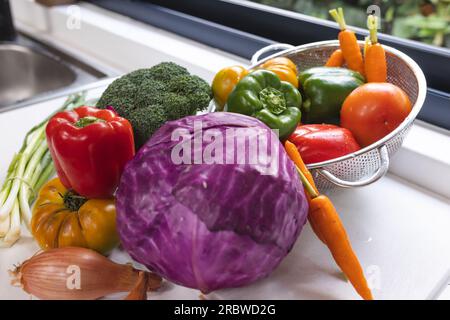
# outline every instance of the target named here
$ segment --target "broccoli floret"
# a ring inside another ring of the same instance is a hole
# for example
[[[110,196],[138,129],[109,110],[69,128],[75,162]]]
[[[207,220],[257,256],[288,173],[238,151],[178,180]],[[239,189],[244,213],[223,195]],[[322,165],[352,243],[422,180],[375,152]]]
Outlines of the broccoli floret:
[[[187,105],[191,106],[190,110],[190,114],[194,113],[200,110],[198,106],[207,106],[211,98],[212,94],[210,86],[202,79],[196,76],[190,75],[185,75],[172,78],[167,84],[169,91],[175,95],[183,97],[182,101],[176,104],[177,99],[170,99],[173,101],[169,104],[175,109],[185,108],[182,106]],[[172,111],[171,110],[171,114],[175,112],[174,117],[177,115],[176,111]]]
[[[168,81],[173,78],[176,77],[180,76],[185,75],[189,76],[190,74],[187,69],[172,62],[164,62],[157,65],[156,65],[149,69],[150,75],[153,79],[163,81]]]
[[[165,83],[161,81],[158,81],[150,79],[146,79],[141,82],[138,86],[139,87],[138,94],[134,98],[134,103],[136,107],[138,107],[159,104],[163,104],[165,99],[165,91],[167,91],[167,87]]]
[[[134,98],[137,94],[139,88],[133,83],[126,78],[122,77],[114,81],[104,92],[101,98],[97,103],[97,107],[101,106],[104,108],[110,105],[124,113],[130,110],[134,107]]]
[[[124,117],[129,120],[133,127],[134,137],[136,144],[137,148],[146,142],[153,133],[167,121],[168,117],[166,108],[162,105],[158,104],[146,106],[138,109]]]
[[[137,149],[141,147],[157,129],[167,121],[174,120],[193,114],[207,107],[212,97],[211,88],[207,82],[197,76],[189,74],[186,68],[170,62],[165,62],[148,69],[139,69],[123,76],[109,85],[98,102],[96,107],[105,108],[112,105],[119,115],[129,120],[133,127]]]

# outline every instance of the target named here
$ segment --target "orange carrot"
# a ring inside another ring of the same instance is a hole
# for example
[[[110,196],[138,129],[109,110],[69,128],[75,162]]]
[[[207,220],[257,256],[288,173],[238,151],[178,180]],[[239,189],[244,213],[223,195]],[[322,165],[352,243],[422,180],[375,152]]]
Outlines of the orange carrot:
[[[287,153],[296,166],[306,191],[309,204],[309,208],[308,219],[314,232],[319,238],[329,249],[336,263],[349,280],[355,289],[362,298],[371,301],[373,297],[369,288],[362,269],[357,257],[352,248],[344,227],[338,214],[329,198],[323,195],[320,195],[314,183],[313,178],[303,161],[295,145],[288,141],[284,145]]]
[[[313,190],[307,191],[305,186],[305,194],[309,205],[310,205],[312,198],[309,193],[312,193],[318,196],[319,192],[317,189],[312,176],[303,161],[295,145],[289,141],[285,141],[285,147],[286,151],[289,156],[296,165],[296,167],[299,172],[299,174],[303,174],[306,179],[307,179],[309,183]],[[310,224],[313,231],[320,240],[325,244],[326,244],[324,237],[321,235],[319,227],[315,225],[315,221],[311,220],[308,214],[308,220]]]
[[[317,222],[314,218],[313,220],[309,214],[308,216],[308,221],[310,224],[311,228],[316,236],[317,236],[322,243],[328,246],[326,242],[325,238],[321,233],[320,228],[321,227],[317,225]],[[306,194],[309,206],[311,209],[312,204],[311,203],[312,200],[309,194]]]
[[[336,49],[331,55],[327,61],[325,65],[327,67],[341,67],[344,63],[344,58],[341,49]]]
[[[316,187],[312,174],[310,173],[301,157],[300,153],[298,151],[297,147],[291,142],[287,140],[285,143],[285,148],[287,153],[291,159],[295,164],[297,167],[306,178],[311,186],[312,186],[314,192],[318,194],[319,192],[317,188]]]
[[[317,197],[312,199],[309,212],[311,219],[318,226],[335,261],[342,271],[346,276],[360,296],[366,300],[373,300],[373,296],[365,278],[364,273],[357,257],[353,250],[347,234],[339,216],[329,198],[323,195]]]
[[[377,34],[377,16],[369,15],[368,19],[368,23],[370,34],[370,40],[365,51],[365,60],[364,65],[367,82],[387,82],[387,72],[386,57],[384,48],[378,43]]]
[[[334,9],[329,11],[329,12],[338,24],[341,30],[339,33],[338,37],[341,49],[345,60],[349,68],[355,71],[359,72],[364,76],[364,66],[363,59],[360,48],[358,44],[356,36],[354,32],[348,29],[346,25],[342,8],[338,8],[338,10]]]

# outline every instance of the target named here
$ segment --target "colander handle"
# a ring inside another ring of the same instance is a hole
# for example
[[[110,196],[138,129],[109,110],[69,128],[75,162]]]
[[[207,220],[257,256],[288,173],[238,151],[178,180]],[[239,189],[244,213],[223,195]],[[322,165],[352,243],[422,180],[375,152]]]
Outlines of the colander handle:
[[[285,50],[289,49],[294,48],[294,46],[289,44],[280,43],[276,43],[276,44],[269,45],[260,49],[252,56],[251,60],[251,64],[253,65],[257,64],[261,55],[268,52],[278,50]]]
[[[386,145],[384,145],[377,149],[380,159],[379,168],[369,177],[365,179],[357,181],[349,181],[343,180],[337,177],[328,171],[323,169],[317,169],[319,175],[320,175],[327,180],[332,183],[338,186],[348,188],[355,187],[359,187],[368,185],[378,180],[386,174],[388,170],[389,166],[389,157]]]

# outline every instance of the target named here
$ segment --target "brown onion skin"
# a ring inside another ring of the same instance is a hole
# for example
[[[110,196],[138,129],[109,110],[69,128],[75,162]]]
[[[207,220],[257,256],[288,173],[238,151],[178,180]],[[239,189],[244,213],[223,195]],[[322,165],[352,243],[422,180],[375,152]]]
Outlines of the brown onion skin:
[[[147,273],[143,272],[139,272],[139,278],[135,286],[130,292],[124,299],[125,300],[147,300],[147,290],[149,278]]]
[[[64,247],[41,252],[27,260],[19,266],[13,272],[16,282],[20,283],[23,289],[28,293],[41,299],[60,300],[91,300],[100,298],[113,293],[122,292],[127,292],[133,289],[138,281],[140,271],[135,269],[129,264],[123,265],[115,263],[95,251],[88,249],[76,247]],[[70,266],[78,266],[80,277],[80,289],[72,289],[68,288],[67,283],[69,278],[74,274],[67,271]],[[161,278],[153,274],[149,274],[148,287],[150,290],[158,288],[161,282]]]

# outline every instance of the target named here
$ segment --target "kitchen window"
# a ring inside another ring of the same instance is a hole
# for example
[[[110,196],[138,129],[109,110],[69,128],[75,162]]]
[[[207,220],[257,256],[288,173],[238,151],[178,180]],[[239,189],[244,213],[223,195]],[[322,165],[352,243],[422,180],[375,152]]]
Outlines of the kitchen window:
[[[269,44],[276,42],[298,45],[311,42],[337,38],[338,27],[334,22],[289,10],[294,2],[302,2],[304,6],[311,1],[279,0],[257,0],[253,1],[237,0],[128,0],[124,1],[90,0],[90,2],[133,18],[170,31],[245,58],[250,58],[255,51]],[[381,33],[380,39],[384,44],[394,47],[406,53],[420,65],[426,76],[428,87],[427,99],[418,118],[446,129],[450,129],[450,49]],[[360,40],[368,34],[363,28],[353,27]],[[372,1],[381,4],[380,9],[393,10],[385,4],[394,1]],[[444,38],[442,44],[448,45],[448,30],[444,30]],[[371,1],[343,1],[343,3],[367,3],[369,7]],[[385,16],[390,14],[382,11],[380,15]],[[411,5],[421,1],[408,1]],[[320,1],[330,4],[336,1]],[[423,38],[428,41],[431,36]],[[323,17],[323,13],[315,14]]]
[[[324,1],[314,0],[250,0],[251,2],[258,3],[281,9],[283,9],[327,20],[332,20],[329,14],[329,10],[339,6],[343,8],[346,14],[346,22],[350,25],[362,28],[366,27],[367,12],[370,12],[378,16],[381,20],[383,33],[406,39],[410,39],[440,47],[450,48],[450,30],[448,27],[448,22],[450,11],[448,0],[360,0],[344,1],[328,0]]]

